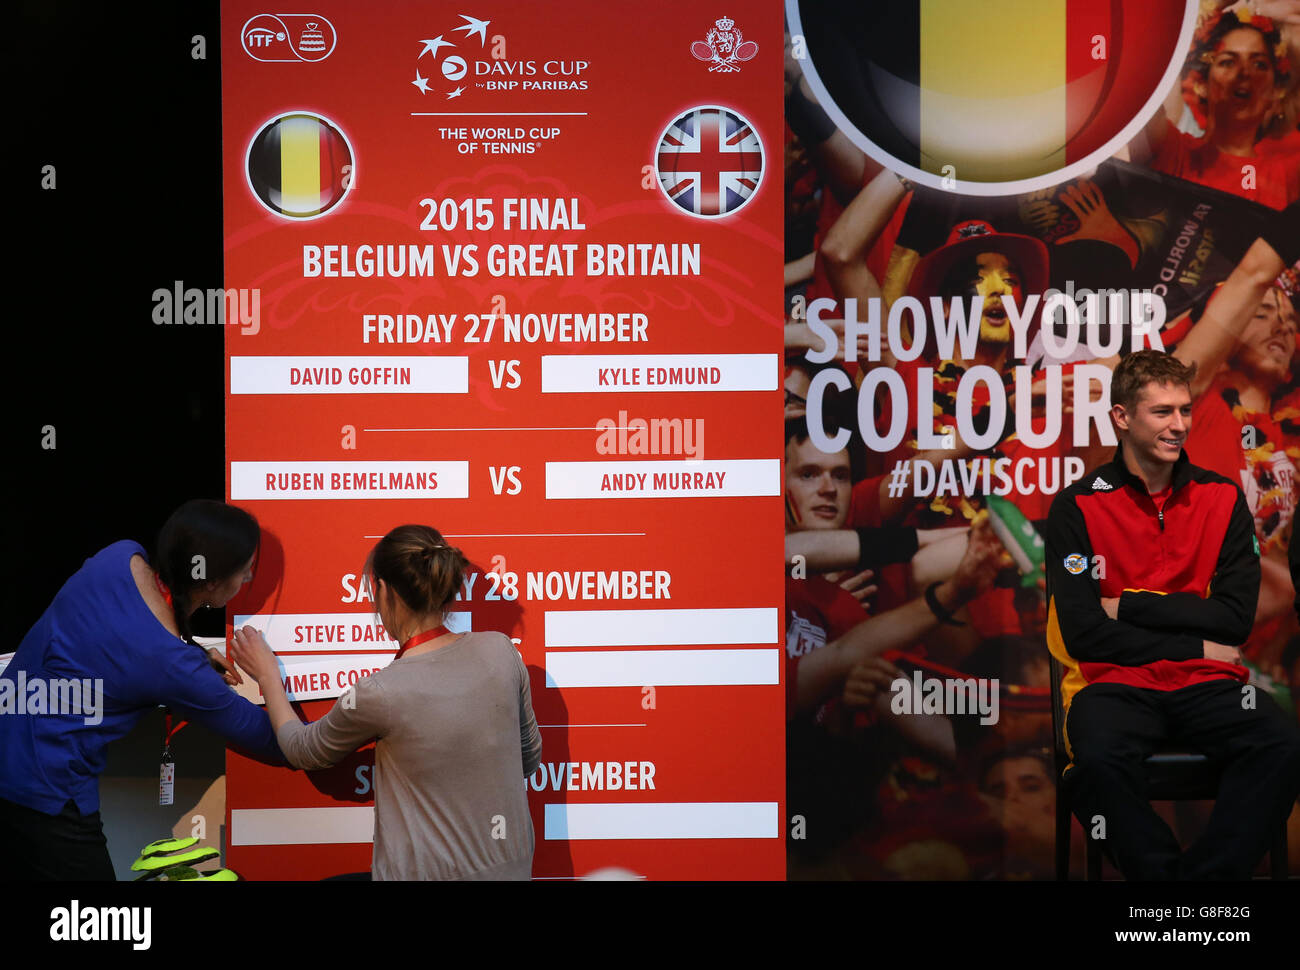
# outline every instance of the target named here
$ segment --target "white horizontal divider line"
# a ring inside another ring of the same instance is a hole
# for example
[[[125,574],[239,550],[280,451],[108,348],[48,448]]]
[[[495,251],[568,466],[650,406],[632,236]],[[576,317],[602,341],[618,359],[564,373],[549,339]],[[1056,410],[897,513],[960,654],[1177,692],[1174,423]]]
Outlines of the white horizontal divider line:
[[[579,723],[563,724],[539,724],[538,727],[542,729],[598,728],[633,727],[647,727],[647,722],[641,722],[637,723],[603,723],[583,724]]]
[[[478,538],[544,538],[567,537],[643,537],[648,534],[644,532],[599,532],[595,533],[544,533],[522,534],[444,534],[444,538],[455,539]],[[364,535],[363,539],[382,539],[384,535]]]
[[[503,112],[411,112],[411,116],[418,117],[422,116],[435,117],[472,117],[495,116],[587,116],[588,112]]]

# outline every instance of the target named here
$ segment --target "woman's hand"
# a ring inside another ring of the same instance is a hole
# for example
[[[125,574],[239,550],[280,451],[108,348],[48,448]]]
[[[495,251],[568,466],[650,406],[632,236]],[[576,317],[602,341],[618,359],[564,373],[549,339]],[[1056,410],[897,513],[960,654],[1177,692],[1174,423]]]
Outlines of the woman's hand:
[[[236,631],[230,643],[230,654],[237,664],[257,682],[266,701],[266,709],[273,730],[278,732],[285,723],[298,720],[287,698],[281,677],[279,664],[261,632],[250,626],[245,626]]]
[[[207,650],[211,666],[221,674],[223,680],[227,685],[234,686],[243,683],[243,679],[238,670],[226,657],[214,647]]]
[[[244,626],[235,632],[229,650],[231,658],[260,685],[279,680],[279,667],[275,657],[261,632],[250,626]]]

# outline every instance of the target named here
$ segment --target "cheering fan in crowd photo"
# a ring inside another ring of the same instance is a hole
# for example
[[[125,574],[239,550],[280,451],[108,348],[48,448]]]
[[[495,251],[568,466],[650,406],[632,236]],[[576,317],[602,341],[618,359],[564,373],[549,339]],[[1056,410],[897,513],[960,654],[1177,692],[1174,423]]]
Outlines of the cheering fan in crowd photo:
[[[1157,113],[1129,151],[1134,161],[1146,161],[1154,170],[1247,198],[1278,210],[1300,198],[1300,133],[1296,129],[1294,98],[1287,102],[1287,93],[1294,71],[1280,27],[1270,18],[1253,13],[1250,3],[1237,3],[1230,9],[1216,10],[1200,22],[1179,85],[1166,102],[1166,113]],[[1198,137],[1177,128],[1185,100],[1203,134]],[[1287,8],[1288,22],[1300,28],[1300,11],[1292,4],[1272,5]]]

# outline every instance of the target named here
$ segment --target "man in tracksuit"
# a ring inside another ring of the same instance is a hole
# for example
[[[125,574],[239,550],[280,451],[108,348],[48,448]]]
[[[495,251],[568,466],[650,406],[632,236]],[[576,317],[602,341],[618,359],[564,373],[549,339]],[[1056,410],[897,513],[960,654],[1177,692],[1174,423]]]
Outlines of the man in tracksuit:
[[[1237,484],[1191,464],[1182,448],[1190,426],[1192,369],[1157,351],[1140,351],[1122,360],[1111,378],[1111,412],[1121,444],[1114,459],[1067,488],[1052,503],[1046,538],[1049,607],[1047,645],[1066,669],[1062,685],[1066,711],[1065,734],[1071,761],[1063,778],[1076,815],[1088,830],[1104,830],[1103,846],[1128,879],[1248,879],[1300,793],[1300,729],[1279,710],[1267,693],[1249,685],[1237,648],[1251,632],[1260,582],[1259,555],[1251,513]],[[1146,799],[1143,761],[1150,752],[1173,743],[1200,750],[1223,765],[1221,788],[1206,832],[1186,853]]]

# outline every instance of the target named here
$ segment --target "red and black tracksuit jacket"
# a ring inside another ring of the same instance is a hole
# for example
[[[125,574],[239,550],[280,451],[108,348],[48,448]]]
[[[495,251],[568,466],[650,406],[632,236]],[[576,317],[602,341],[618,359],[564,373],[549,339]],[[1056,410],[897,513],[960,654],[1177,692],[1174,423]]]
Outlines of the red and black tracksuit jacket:
[[[1174,468],[1170,492],[1160,509],[1141,480],[1128,471],[1118,450],[1115,458],[1064,490],[1052,503],[1046,535],[1049,650],[1067,669],[1061,688],[1067,710],[1074,693],[1092,683],[1113,683],[1167,691],[1225,677],[1246,681],[1245,668],[1203,657],[1203,639],[1236,646],[1248,639],[1253,623],[1260,584],[1259,554],[1252,517],[1240,488],[1229,479],[1191,464],[1184,450]],[[1110,620],[1100,604],[1101,597],[1120,597],[1118,619]]]

